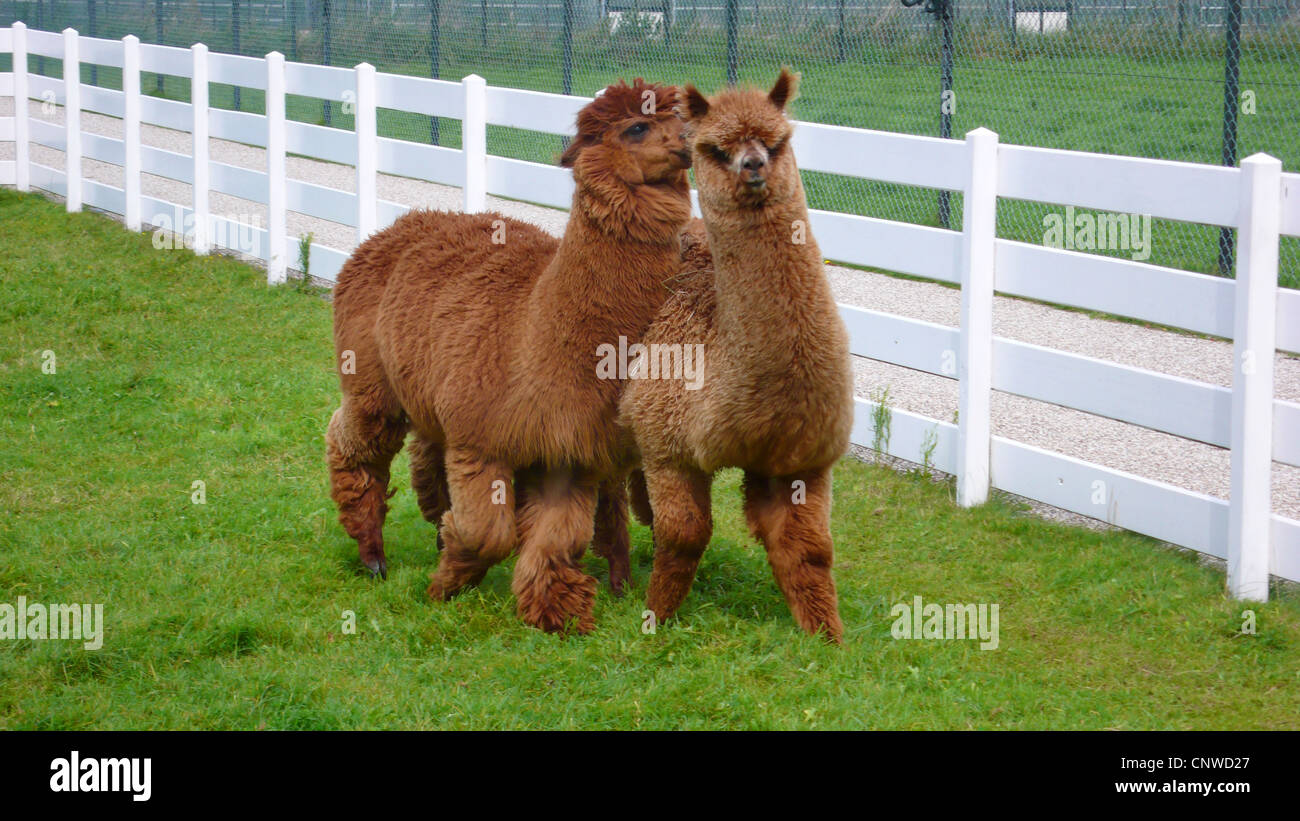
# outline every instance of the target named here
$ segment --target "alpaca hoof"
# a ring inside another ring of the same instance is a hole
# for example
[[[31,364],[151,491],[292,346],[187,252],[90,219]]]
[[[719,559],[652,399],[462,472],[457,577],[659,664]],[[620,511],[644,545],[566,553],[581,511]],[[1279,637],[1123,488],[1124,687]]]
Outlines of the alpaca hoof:
[[[426,592],[429,598],[436,602],[445,602],[449,601],[459,592],[459,588],[453,589],[446,585],[435,573],[431,578],[431,583]]]
[[[843,644],[843,626],[838,615],[813,623],[806,623],[801,626],[810,634],[821,638],[828,643],[838,646]]]
[[[542,590],[534,590],[535,596],[525,595],[518,602],[519,616],[528,624],[549,633],[565,633],[572,632],[585,635],[595,629],[593,613],[597,580],[574,568],[561,566]]]
[[[448,559],[449,554],[444,553],[438,570],[431,574],[431,583],[426,592],[432,600],[445,602],[450,600],[467,587],[477,586],[483,579],[488,569],[487,565],[471,563],[457,563]]]
[[[832,624],[827,625],[823,635],[826,640],[830,643],[838,646],[843,644],[843,626],[837,617]]]
[[[386,560],[382,559],[373,559],[365,562],[365,566],[369,569],[372,579],[376,578],[387,581],[387,567]]]
[[[823,629],[816,634],[821,637],[826,643],[837,647],[843,645],[843,637],[842,632]]]
[[[608,582],[612,595],[616,598],[622,598],[630,587],[629,574],[626,569],[617,569],[611,568]]]
[[[833,589],[818,595],[800,598],[793,603],[791,608],[796,621],[805,632],[822,638],[829,643],[837,645],[842,644],[844,632],[843,622],[839,616],[837,602]]]
[[[677,599],[675,604],[652,587],[648,592],[644,607],[654,614],[655,622],[661,625],[670,620],[675,618],[683,597]]]

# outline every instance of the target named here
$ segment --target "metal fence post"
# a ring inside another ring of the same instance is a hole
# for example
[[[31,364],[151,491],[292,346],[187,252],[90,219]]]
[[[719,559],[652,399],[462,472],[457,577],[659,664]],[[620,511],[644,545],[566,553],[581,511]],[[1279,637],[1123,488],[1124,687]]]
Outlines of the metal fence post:
[[[164,0],[155,0],[155,14],[156,36],[155,42],[160,45],[164,45]],[[161,73],[155,73],[155,91],[158,96],[162,96],[164,92],[164,75]]]
[[[440,0],[430,0],[430,55],[431,77],[437,80],[440,76]],[[437,146],[440,140],[438,116],[430,115],[430,143]]]
[[[562,32],[563,40],[562,63],[562,92],[567,95],[572,93],[573,28],[573,0],[563,0],[562,13]]]
[[[331,64],[332,18],[331,0],[322,0],[321,12],[322,16],[323,40],[323,48],[322,63],[327,66]],[[326,127],[331,125],[331,101],[323,100],[323,123]]]
[[[299,10],[300,0],[287,0],[287,10],[289,34],[287,43],[288,57],[289,61],[298,61],[298,56],[297,39],[299,19]]]
[[[97,36],[97,7],[96,0],[87,0],[87,22],[88,36],[93,38]],[[97,64],[92,63],[89,68],[89,83],[97,86],[98,82]]]
[[[36,11],[37,16],[36,23],[36,28],[43,31],[46,30],[45,21],[45,0],[37,0]],[[36,74],[45,75],[44,55],[38,55],[36,59]]]
[[[237,55],[241,54],[241,27],[240,0],[231,0],[231,20],[232,52]],[[236,111],[241,110],[241,87],[236,84],[232,86],[233,92],[233,106]]]
[[[727,55],[727,84],[734,86],[738,81],[738,22],[739,0],[726,0],[725,12],[726,18]]]
[[[941,62],[940,138],[951,138],[951,114],[953,107],[953,39],[954,35],[953,0],[940,0],[939,16],[942,30]],[[951,223],[950,206],[950,192],[942,189],[938,195],[938,213],[940,225],[944,228],[950,228]]]
[[[837,62],[843,63],[846,58],[845,4],[846,0],[837,0],[837,33],[836,37],[837,51]]]
[[[1237,123],[1239,106],[1240,44],[1242,0],[1227,0],[1225,27],[1225,66],[1222,153],[1222,164],[1230,167],[1236,165],[1237,149]],[[1219,274],[1226,277],[1231,275],[1233,263],[1234,241],[1232,228],[1224,227],[1220,229],[1218,258]]]

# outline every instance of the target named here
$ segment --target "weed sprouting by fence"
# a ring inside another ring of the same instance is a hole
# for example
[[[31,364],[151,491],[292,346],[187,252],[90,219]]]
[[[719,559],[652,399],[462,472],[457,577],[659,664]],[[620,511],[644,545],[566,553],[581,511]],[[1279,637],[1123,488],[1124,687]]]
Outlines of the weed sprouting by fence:
[[[314,238],[314,233],[309,231],[300,237],[298,261],[298,268],[301,273],[300,287],[305,288],[311,285],[311,273],[310,269],[311,257],[310,251]]]
[[[938,16],[893,0],[10,0],[0,0],[0,26],[17,19],[48,31],[70,26],[87,35],[112,38],[134,33],[144,41],[184,47],[201,40],[215,51],[260,56],[275,49],[291,60],[349,67],[365,60],[383,71],[456,80],[475,72],[494,85],[591,95],[619,75],[719,87],[730,79],[768,83],[781,64],[793,65],[805,75],[794,113],[801,120],[937,136],[945,114],[953,135],[986,125],[1011,143],[1228,165],[1256,151],[1269,152],[1290,168],[1300,167],[1300,0],[953,0],[950,84],[943,82],[944,35]],[[938,192],[811,172],[805,178],[812,207],[959,229],[961,198],[953,193],[948,209]],[[1223,249],[1218,228],[1157,220],[1149,262],[1203,273],[1231,274],[1231,235]],[[492,154],[551,163],[561,149],[558,137],[493,126],[488,136]],[[381,112],[384,136],[456,146],[459,140],[457,121]],[[1009,202],[1000,211],[999,233],[1006,238],[1042,243],[1052,207]],[[1281,281],[1300,287],[1300,242],[1286,238],[1281,245]],[[318,123],[350,128],[346,101],[323,101],[309,117]],[[258,111],[258,95],[213,88],[215,105]],[[184,99],[187,91],[178,81],[146,78],[146,91]],[[86,71],[85,82],[112,84],[112,73]],[[32,69],[57,73],[57,61],[41,60]],[[1124,256],[1127,249],[1098,247],[1087,250]]]

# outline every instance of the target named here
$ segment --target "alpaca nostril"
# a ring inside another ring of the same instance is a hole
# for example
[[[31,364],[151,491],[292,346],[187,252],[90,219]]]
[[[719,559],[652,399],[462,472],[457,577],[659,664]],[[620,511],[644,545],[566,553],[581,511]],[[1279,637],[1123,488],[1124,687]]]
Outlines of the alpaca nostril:
[[[742,167],[747,170],[753,172],[761,170],[766,165],[765,161],[761,156],[755,155],[750,155],[743,160]]]

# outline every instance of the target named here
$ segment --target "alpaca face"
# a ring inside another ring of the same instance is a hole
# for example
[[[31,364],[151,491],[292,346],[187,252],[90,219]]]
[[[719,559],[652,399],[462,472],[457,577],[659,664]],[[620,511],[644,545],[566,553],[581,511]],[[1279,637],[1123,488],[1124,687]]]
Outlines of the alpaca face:
[[[758,209],[774,202],[784,202],[797,195],[800,189],[799,176],[789,144],[793,128],[785,115],[785,107],[794,96],[797,77],[784,68],[774,87],[767,93],[752,89],[727,89],[708,99],[692,86],[687,85],[684,109],[702,207]]]
[[[594,182],[612,175],[628,186],[664,184],[684,185],[685,169],[690,167],[691,155],[685,141],[683,120],[677,111],[679,93],[676,87],[649,84],[638,78],[630,87],[622,82],[610,86],[578,115],[578,134],[561,158],[561,165],[573,168],[575,178],[580,184]]]
[[[691,164],[691,156],[685,140],[683,121],[673,110],[666,115],[654,117],[644,116],[625,120],[605,135],[603,145],[621,179],[632,185],[644,183],[652,184],[677,181]]]

